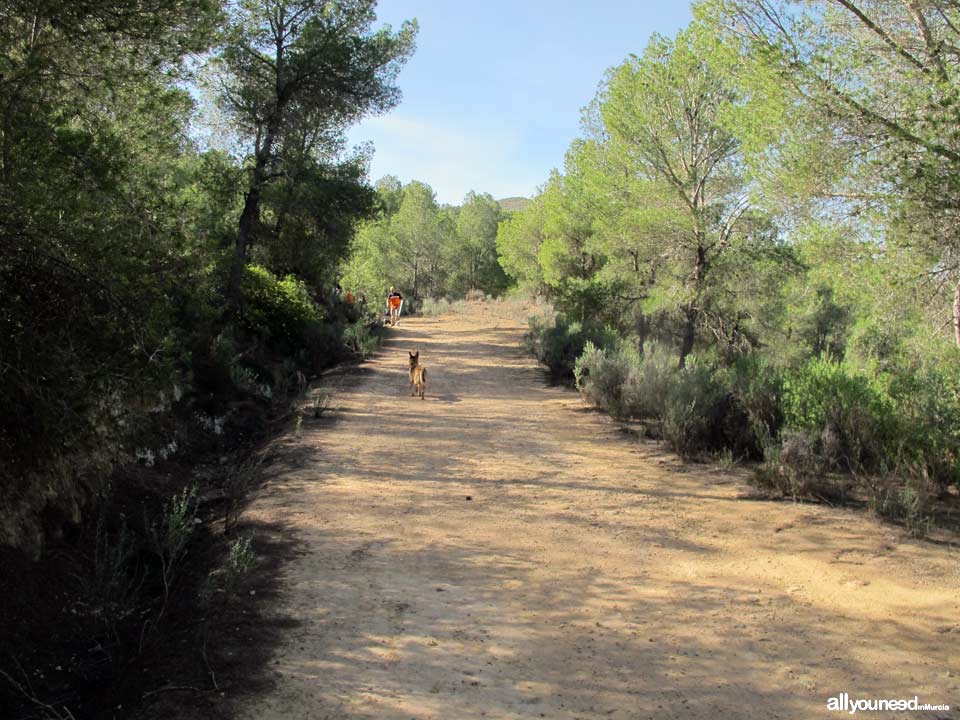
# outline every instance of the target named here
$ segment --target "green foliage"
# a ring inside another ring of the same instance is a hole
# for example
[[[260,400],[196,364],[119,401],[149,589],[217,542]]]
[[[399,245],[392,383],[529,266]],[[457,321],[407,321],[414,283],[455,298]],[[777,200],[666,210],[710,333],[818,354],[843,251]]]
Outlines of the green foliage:
[[[661,433],[666,443],[682,457],[694,459],[723,448],[725,439],[723,434],[730,409],[727,389],[721,384],[719,375],[715,374],[708,368],[694,365],[678,372],[667,396],[662,419]]]
[[[256,555],[253,549],[253,535],[249,534],[238,538],[230,545],[229,552],[223,568],[222,576],[223,590],[227,596],[235,594],[240,588],[253,569],[256,562]]]
[[[520,210],[516,211],[501,221],[498,227],[496,238],[496,246],[499,262],[505,273],[516,281],[518,286],[527,292],[539,290],[543,283],[542,271],[538,261],[540,249],[543,242],[543,225],[544,221],[542,196],[539,196]]]
[[[319,235],[335,246],[345,247],[354,220],[371,206],[373,198],[357,181],[364,176],[363,161],[342,161],[346,127],[366,115],[384,112],[398,103],[397,74],[413,50],[417,27],[415,22],[405,22],[398,33],[387,27],[373,30],[376,0],[344,0],[334,3],[317,3],[312,0],[293,0],[277,3],[242,0],[231,7],[217,53],[207,64],[208,85],[228,123],[235,144],[246,147],[253,163],[240,216],[228,282],[228,299],[233,309],[239,309],[242,278],[255,232],[264,227],[261,200],[268,202],[275,218],[271,232],[283,246],[280,256],[302,265],[282,270],[305,272],[305,261],[316,271],[316,240]],[[317,207],[325,210],[331,223],[317,222]],[[345,204],[341,207],[324,199],[330,193]]]
[[[659,420],[665,413],[669,396],[677,381],[676,356],[664,346],[657,343],[649,343],[641,357],[635,347],[624,342],[616,342],[606,348],[599,348],[588,342],[583,352],[577,359],[574,372],[578,389],[587,400],[616,417]]]
[[[829,465],[820,450],[818,438],[802,432],[787,431],[783,435],[780,443],[770,445],[766,448],[764,463],[757,470],[752,482],[763,490],[770,490],[795,500],[813,499],[831,501],[843,501],[850,489],[851,483],[849,477],[831,473]]]
[[[626,386],[639,365],[639,358],[636,353],[622,347],[609,350],[599,348],[588,340],[574,365],[574,375],[577,386],[584,398],[615,417],[627,417],[631,413],[625,406],[623,394]]]
[[[190,541],[194,533],[197,514],[197,487],[193,486],[183,490],[168,501],[157,519],[151,522],[145,518],[146,535],[150,548],[160,563],[160,573],[163,589],[163,605],[159,613],[162,617],[169,600],[172,586],[180,570]]]
[[[504,291],[510,282],[498,261],[496,239],[502,212],[498,203],[488,194],[468,193],[461,207],[438,206],[432,188],[418,180],[402,186],[394,178],[386,178],[378,184],[378,197],[381,213],[361,226],[352,243],[351,256],[344,269],[344,280],[349,286],[370,289],[379,296],[393,285],[407,295],[405,303],[415,303],[427,297],[463,297],[472,289],[495,295]]]
[[[889,472],[869,479],[868,484],[870,491],[870,504],[874,511],[881,517],[904,524],[914,537],[925,537],[931,529],[933,505],[939,491],[939,486],[922,465],[910,464],[898,467],[894,472]]]
[[[366,157],[335,158],[325,156],[320,158],[300,158],[296,160],[296,169],[289,169],[283,177],[272,180],[264,189],[263,202],[264,223],[261,227],[261,243],[250,250],[250,256],[279,276],[294,275],[314,288],[331,287],[337,280],[335,272],[338,264],[347,257],[351,241],[360,222],[371,216],[375,208],[376,194],[366,183]]]
[[[678,371],[675,353],[659,343],[649,343],[641,356],[633,345],[620,342],[600,348],[588,342],[576,361],[574,373],[577,385],[585,399],[617,418],[658,421],[662,438],[682,456],[696,458],[725,449],[738,457],[759,456],[763,448],[779,430],[782,420],[780,376],[760,357],[743,357],[731,367],[718,369],[700,362]]]
[[[577,318],[581,323],[590,322],[596,323],[608,321],[616,308],[611,304],[614,298],[610,288],[599,278],[565,277],[555,283],[551,289],[552,300],[559,311],[570,317]]]
[[[293,276],[278,280],[268,269],[251,264],[246,270],[243,287],[244,305],[244,318],[250,330],[282,349],[293,350],[303,346],[304,339],[309,330],[323,319],[323,313],[313,301],[304,282]]]
[[[313,401],[314,417],[319,418],[332,408],[336,393],[332,388],[326,387],[320,387],[313,390]]]
[[[217,2],[103,2],[83,5],[55,0],[38,4],[16,2],[4,11],[0,40],[0,302],[0,398],[6,411],[0,421],[0,474],[9,479],[0,493],[0,543],[39,550],[45,532],[80,522],[95,493],[91,478],[103,476],[144,447],[157,447],[198,417],[218,434],[229,428],[231,400],[251,393],[267,400],[279,387],[274,371],[288,360],[299,369],[314,371],[346,355],[343,332],[352,351],[369,353],[373,342],[346,309],[324,306],[358,223],[373,213],[377,197],[366,181],[367,156],[344,151],[345,128],[365,113],[387,109],[397,102],[396,72],[412,50],[415,28],[372,30],[374,3],[362,0],[329,4],[238,2],[225,13]],[[258,60],[274,20],[285,14],[286,51],[279,77]],[[210,93],[219,72],[223,116],[196,113],[195,98],[211,110]],[[235,263],[240,225],[256,240],[243,249],[251,269]],[[234,312],[226,312],[228,288],[238,290]]]
[[[202,260],[181,251],[187,242],[172,189],[187,155],[182,140],[191,105],[189,93],[177,85],[184,76],[183,55],[207,48],[218,9],[215,3],[162,1],[148,4],[105,2],[82,8],[71,2],[15,3],[5,8],[0,33],[0,216],[0,334],[0,399],[6,409],[0,422],[0,473],[6,478],[0,499],[0,543],[38,550],[45,530],[41,513],[57,521],[79,522],[83,508],[94,495],[90,478],[101,476],[130,455],[125,442],[146,420],[144,411],[176,378],[176,319],[178,307],[202,285]]]
[[[885,461],[898,456],[899,441],[891,406],[887,398],[874,387],[867,378],[850,372],[843,364],[827,358],[811,360],[795,371],[787,374],[784,380],[784,421],[787,428],[819,437],[823,453],[832,468],[852,471],[881,469]]]
[[[575,145],[567,154],[565,160],[566,174],[552,173],[542,194],[543,212],[542,241],[539,246],[537,256],[544,282],[553,288],[563,282],[588,279],[602,261],[590,249],[593,219],[590,195],[584,177],[585,168]]]
[[[960,359],[955,356],[939,366],[919,368],[912,371],[899,368],[879,375],[875,384],[880,385],[889,401],[896,429],[896,444],[899,463],[922,468],[929,478],[941,486],[960,481],[960,373]]]
[[[456,218],[456,243],[446,251],[451,268],[448,286],[452,295],[461,295],[472,289],[499,295],[507,286],[507,278],[498,261],[496,246],[498,228],[502,215],[500,205],[488,194],[477,194],[471,191],[465,198]]]
[[[109,528],[107,515],[101,506],[94,531],[94,551],[90,566],[75,573],[81,588],[81,593],[88,606],[88,611],[98,618],[111,633],[116,633],[118,625],[134,612],[138,577],[134,568],[137,549],[135,536],[128,527],[126,518],[122,518],[118,529]]]
[[[343,331],[343,341],[350,351],[358,355],[361,359],[365,359],[376,351],[379,347],[381,338],[377,331],[380,326],[373,324],[369,318],[362,318],[355,321],[347,323]]]
[[[628,377],[628,383],[623,390],[624,404],[632,417],[658,419],[663,417],[666,411],[669,395],[676,381],[677,372],[677,356],[668,346],[657,342],[650,342],[644,348],[644,352],[640,359],[640,367]]]
[[[425,317],[432,317],[445,314],[450,312],[452,305],[448,299],[444,298],[435,299],[433,298],[425,298],[420,309],[420,313]]]
[[[583,352],[588,343],[603,346],[612,340],[610,334],[603,330],[584,325],[579,322],[569,320],[562,315],[558,315],[554,320],[535,316],[529,318],[529,329],[524,341],[525,348],[534,354],[540,362],[547,366],[554,381],[569,382],[574,379],[574,370],[577,359]]]
[[[749,431],[751,438],[747,449],[749,455],[758,457],[769,443],[778,436],[784,423],[783,398],[783,372],[766,357],[760,354],[756,353],[737,357],[726,371],[731,394],[738,407],[745,413],[749,423]]]
[[[878,510],[922,534],[932,497],[960,478],[960,279],[956,197],[960,191],[960,135],[947,128],[956,127],[958,77],[944,50],[957,44],[960,15],[949,2],[861,4],[769,0],[702,0],[695,5],[695,21],[672,38],[653,36],[643,51],[610,70],[583,116],[582,135],[571,143],[561,172],[554,171],[529,207],[501,222],[497,243],[501,264],[520,286],[546,294],[563,314],[555,325],[536,324],[529,347],[554,368],[569,368],[572,353],[577,386],[588,401],[619,418],[643,420],[683,456],[765,457],[757,483],[794,498],[844,499],[856,483]],[[603,325],[612,331],[605,339],[585,338],[583,327]]]

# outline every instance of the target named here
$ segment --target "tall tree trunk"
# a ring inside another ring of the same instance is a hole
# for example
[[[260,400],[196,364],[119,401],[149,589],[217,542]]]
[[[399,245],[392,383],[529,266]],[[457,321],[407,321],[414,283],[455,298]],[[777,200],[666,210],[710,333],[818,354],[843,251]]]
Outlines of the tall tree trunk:
[[[698,312],[697,306],[699,300],[706,271],[706,257],[702,235],[698,232],[698,240],[693,277],[695,292],[694,300],[685,308],[685,320],[681,342],[680,351],[679,368],[683,369],[688,355],[692,352],[694,346],[696,330],[696,323]]]
[[[275,127],[271,126],[267,130],[263,143],[256,155],[256,160],[249,188],[245,196],[245,201],[239,224],[233,259],[231,265],[227,291],[228,306],[231,311],[238,312],[241,308],[242,277],[247,260],[248,249],[252,242],[259,222],[259,216],[261,193],[267,178],[267,167],[269,162],[275,135]]]
[[[261,191],[268,178],[267,172],[272,153],[272,147],[278,133],[287,102],[284,62],[287,36],[286,19],[286,6],[279,3],[271,20],[275,50],[275,71],[274,104],[272,112],[266,119],[264,135],[261,144],[259,128],[255,150],[255,164],[249,188],[246,194],[239,225],[233,260],[231,265],[227,291],[228,309],[235,314],[241,312],[242,288],[242,279],[247,260],[248,249],[253,240],[259,224]]]
[[[636,323],[636,329],[638,337],[636,343],[636,348],[639,355],[643,357],[648,325],[646,317],[642,310],[638,310],[638,317]]]

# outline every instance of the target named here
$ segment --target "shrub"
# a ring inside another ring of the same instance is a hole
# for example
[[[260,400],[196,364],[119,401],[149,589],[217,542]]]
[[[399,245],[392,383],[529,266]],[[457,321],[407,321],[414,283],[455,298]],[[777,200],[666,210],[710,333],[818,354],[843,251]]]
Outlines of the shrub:
[[[796,501],[805,499],[828,500],[843,500],[850,489],[851,482],[849,476],[841,476],[830,472],[829,464],[820,451],[818,438],[802,432],[786,431],[779,443],[771,443],[766,446],[762,465],[757,469],[751,482],[758,487],[790,498]]]
[[[783,480],[782,490],[794,500],[811,497],[816,487],[818,479],[826,476],[827,468],[820,453],[818,452],[816,439],[802,432],[793,432],[785,435],[782,439],[779,455],[779,473]]]
[[[153,522],[145,521],[146,532],[150,547],[159,560],[163,590],[163,603],[159,615],[162,616],[168,602],[172,585],[178,573],[188,545],[195,529],[195,520],[197,516],[197,487],[193,486],[176,495],[166,504],[160,517]]]
[[[659,419],[662,438],[678,453],[690,459],[727,448],[732,456],[759,456],[765,438],[769,438],[769,430],[759,434],[752,429],[754,425],[775,425],[776,395],[757,381],[752,385],[745,379],[738,385],[744,399],[742,404],[734,391],[734,373],[718,371],[704,362],[691,362],[685,370],[677,370],[676,354],[663,345],[651,342],[642,357],[632,346],[621,343],[605,349],[588,342],[575,367],[576,383],[584,398],[618,418]],[[758,420],[753,424],[745,405],[751,408]]]
[[[819,438],[821,451],[831,468],[837,470],[874,471],[883,467],[885,460],[896,456],[897,436],[892,408],[884,396],[875,389],[865,377],[852,374],[843,364],[824,358],[810,361],[792,373],[788,373],[784,380],[784,425],[789,429],[803,432]]]
[[[748,456],[761,457],[765,445],[778,436],[784,421],[783,410],[783,373],[765,358],[757,354],[739,356],[728,369],[729,377],[728,382],[733,396],[736,402],[746,415],[748,423],[746,442],[748,446]]]
[[[308,330],[319,323],[324,317],[321,309],[313,302],[306,284],[291,275],[279,280],[266,268],[256,265],[248,265],[243,280],[243,316],[249,330],[264,338],[275,347],[286,350],[294,350],[305,347]]]
[[[450,312],[451,304],[447,298],[441,298],[437,299],[431,298],[424,298],[420,313],[426,317],[431,317],[448,313]]]
[[[231,545],[228,556],[223,569],[223,590],[228,596],[234,594],[240,587],[253,568],[256,558],[252,545],[253,535],[246,535],[236,539]]]
[[[623,402],[627,412],[632,418],[662,418],[667,408],[667,399],[675,383],[677,374],[677,355],[669,348],[661,343],[649,342],[639,360],[639,368],[628,376],[627,383],[623,390]]]
[[[677,374],[676,359],[668,349],[653,342],[642,357],[631,345],[621,342],[607,349],[599,348],[589,340],[575,364],[574,373],[577,386],[586,400],[616,417],[641,419],[662,417]]]
[[[937,484],[930,475],[926,467],[920,463],[911,463],[899,466],[894,470],[878,476],[865,478],[865,483],[870,492],[869,503],[877,514],[887,519],[902,523],[914,537],[926,537],[932,524],[931,510],[938,491]]]
[[[343,341],[347,348],[364,359],[376,351],[380,343],[380,337],[375,326],[365,319],[361,319],[347,324],[343,331]]]
[[[666,399],[661,428],[663,438],[672,449],[684,458],[694,458],[723,446],[722,424],[728,393],[720,384],[717,377],[709,368],[693,366],[678,372]]]
[[[530,329],[524,339],[524,346],[526,350],[533,353],[539,361],[548,367],[554,380],[568,382],[574,379],[574,369],[577,359],[582,353],[588,341],[593,341],[595,345],[604,346],[611,343],[611,336],[604,331],[585,327],[581,322],[572,322],[560,314],[554,321],[532,316],[529,320]]]
[[[737,459],[732,450],[728,448],[724,448],[715,455],[715,460],[717,469],[724,472],[731,472],[737,465]]]
[[[327,387],[320,387],[313,390],[313,398],[314,418],[320,418],[326,412],[332,408],[336,394],[333,388]]]
[[[136,538],[127,525],[125,518],[121,515],[119,528],[114,532],[108,527],[107,514],[107,504],[103,496],[98,501],[98,513],[94,533],[93,554],[89,568],[79,569],[74,575],[80,586],[81,594],[91,612],[112,634],[116,634],[119,624],[135,611],[138,577],[133,568],[136,552]]]
[[[941,487],[960,481],[960,368],[947,366],[917,370],[898,369],[881,375],[879,379],[891,400],[897,421],[898,459],[924,466],[931,480]]]
[[[632,357],[628,351],[621,347],[610,351],[598,347],[591,341],[587,341],[583,351],[575,362],[574,373],[576,385],[585,399],[614,416],[620,418],[627,417],[628,413],[623,401],[623,390],[631,375],[638,373],[639,359],[634,352]]]

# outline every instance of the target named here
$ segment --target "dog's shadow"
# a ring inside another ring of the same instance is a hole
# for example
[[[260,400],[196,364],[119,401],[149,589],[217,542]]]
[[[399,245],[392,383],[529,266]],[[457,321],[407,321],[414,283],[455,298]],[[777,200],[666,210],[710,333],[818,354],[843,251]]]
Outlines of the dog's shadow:
[[[436,395],[431,397],[428,392],[427,399],[433,399],[439,402],[447,403],[451,404],[461,402],[461,398],[451,393]]]

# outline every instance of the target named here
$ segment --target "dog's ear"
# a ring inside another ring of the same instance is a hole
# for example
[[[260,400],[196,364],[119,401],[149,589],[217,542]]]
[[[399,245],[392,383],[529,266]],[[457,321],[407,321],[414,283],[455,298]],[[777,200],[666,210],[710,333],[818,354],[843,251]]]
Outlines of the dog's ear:
[[[410,351],[408,351],[410,358],[411,358],[415,357],[414,353]]]

